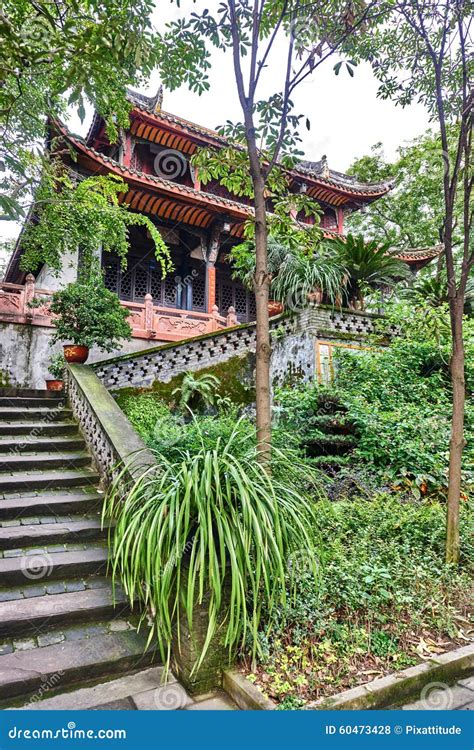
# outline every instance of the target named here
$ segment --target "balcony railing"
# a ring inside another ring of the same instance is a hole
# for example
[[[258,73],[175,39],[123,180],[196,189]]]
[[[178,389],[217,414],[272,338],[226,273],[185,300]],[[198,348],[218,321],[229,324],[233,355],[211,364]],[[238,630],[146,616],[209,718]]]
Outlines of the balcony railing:
[[[134,303],[121,300],[121,304],[129,310],[129,322],[132,329],[132,337],[160,341],[178,341],[195,336],[237,325],[238,322],[234,308],[230,307],[226,317],[221,316],[215,304],[212,313],[207,313],[155,306],[151,295],[147,293],[143,303]],[[25,286],[0,282],[0,322],[26,324],[48,327],[53,327],[53,317],[49,309],[49,303],[52,291],[36,287],[34,278],[31,274],[27,276]]]

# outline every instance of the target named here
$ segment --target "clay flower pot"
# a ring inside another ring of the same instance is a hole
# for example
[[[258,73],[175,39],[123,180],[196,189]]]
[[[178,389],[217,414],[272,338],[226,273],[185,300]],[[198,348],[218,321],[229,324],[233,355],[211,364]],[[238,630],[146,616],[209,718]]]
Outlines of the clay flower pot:
[[[52,379],[50,380],[46,380],[46,389],[50,391],[62,391],[64,386],[64,382],[61,380],[56,380]]]
[[[89,352],[89,348],[87,346],[70,344],[66,344],[63,348],[64,352],[64,356],[65,360],[69,363],[77,363],[82,364],[87,360]]]
[[[271,317],[280,314],[283,310],[283,304],[279,302],[273,301],[269,301],[268,305],[269,315]]]

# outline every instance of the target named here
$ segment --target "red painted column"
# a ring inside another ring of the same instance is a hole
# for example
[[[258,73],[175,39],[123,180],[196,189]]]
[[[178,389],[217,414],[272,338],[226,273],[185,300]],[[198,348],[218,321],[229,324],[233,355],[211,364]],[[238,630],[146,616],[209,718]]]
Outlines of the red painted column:
[[[215,266],[210,264],[206,266],[207,282],[207,313],[213,313],[213,308],[216,303],[216,271]]]
[[[130,167],[131,163],[132,147],[132,142],[131,135],[128,130],[125,135],[125,139],[123,157],[123,163],[125,167]]]
[[[343,234],[344,230],[344,212],[342,208],[338,208],[337,211],[337,230],[339,234]]]

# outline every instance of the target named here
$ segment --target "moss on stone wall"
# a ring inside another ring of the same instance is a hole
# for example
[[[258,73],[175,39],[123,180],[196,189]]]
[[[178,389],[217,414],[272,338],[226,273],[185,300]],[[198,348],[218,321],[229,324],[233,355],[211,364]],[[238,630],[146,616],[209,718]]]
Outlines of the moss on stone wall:
[[[224,398],[229,398],[233,403],[246,405],[255,402],[254,370],[255,366],[255,355],[251,353],[245,355],[233,357],[226,361],[199,370],[197,375],[212,374],[219,379],[220,385],[217,391],[218,395]],[[143,393],[152,394],[169,404],[176,400],[172,394],[175,389],[180,387],[185,373],[181,373],[167,382],[156,380],[151,388],[129,388],[113,391],[114,398],[122,408],[128,399],[132,396]]]
[[[10,387],[11,385],[11,381],[9,372],[5,370],[0,370],[0,387]]]

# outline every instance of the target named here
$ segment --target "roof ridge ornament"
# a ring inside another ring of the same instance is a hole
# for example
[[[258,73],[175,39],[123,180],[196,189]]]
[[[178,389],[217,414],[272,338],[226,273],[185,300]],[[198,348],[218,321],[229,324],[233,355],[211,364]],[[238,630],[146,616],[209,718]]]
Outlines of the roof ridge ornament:
[[[153,112],[154,114],[158,114],[160,113],[162,109],[164,91],[163,93],[163,86],[161,83],[156,94],[153,101]]]
[[[330,177],[330,171],[328,163],[327,155],[325,153],[321,158],[320,162],[321,164],[322,176],[325,178],[329,179]]]

